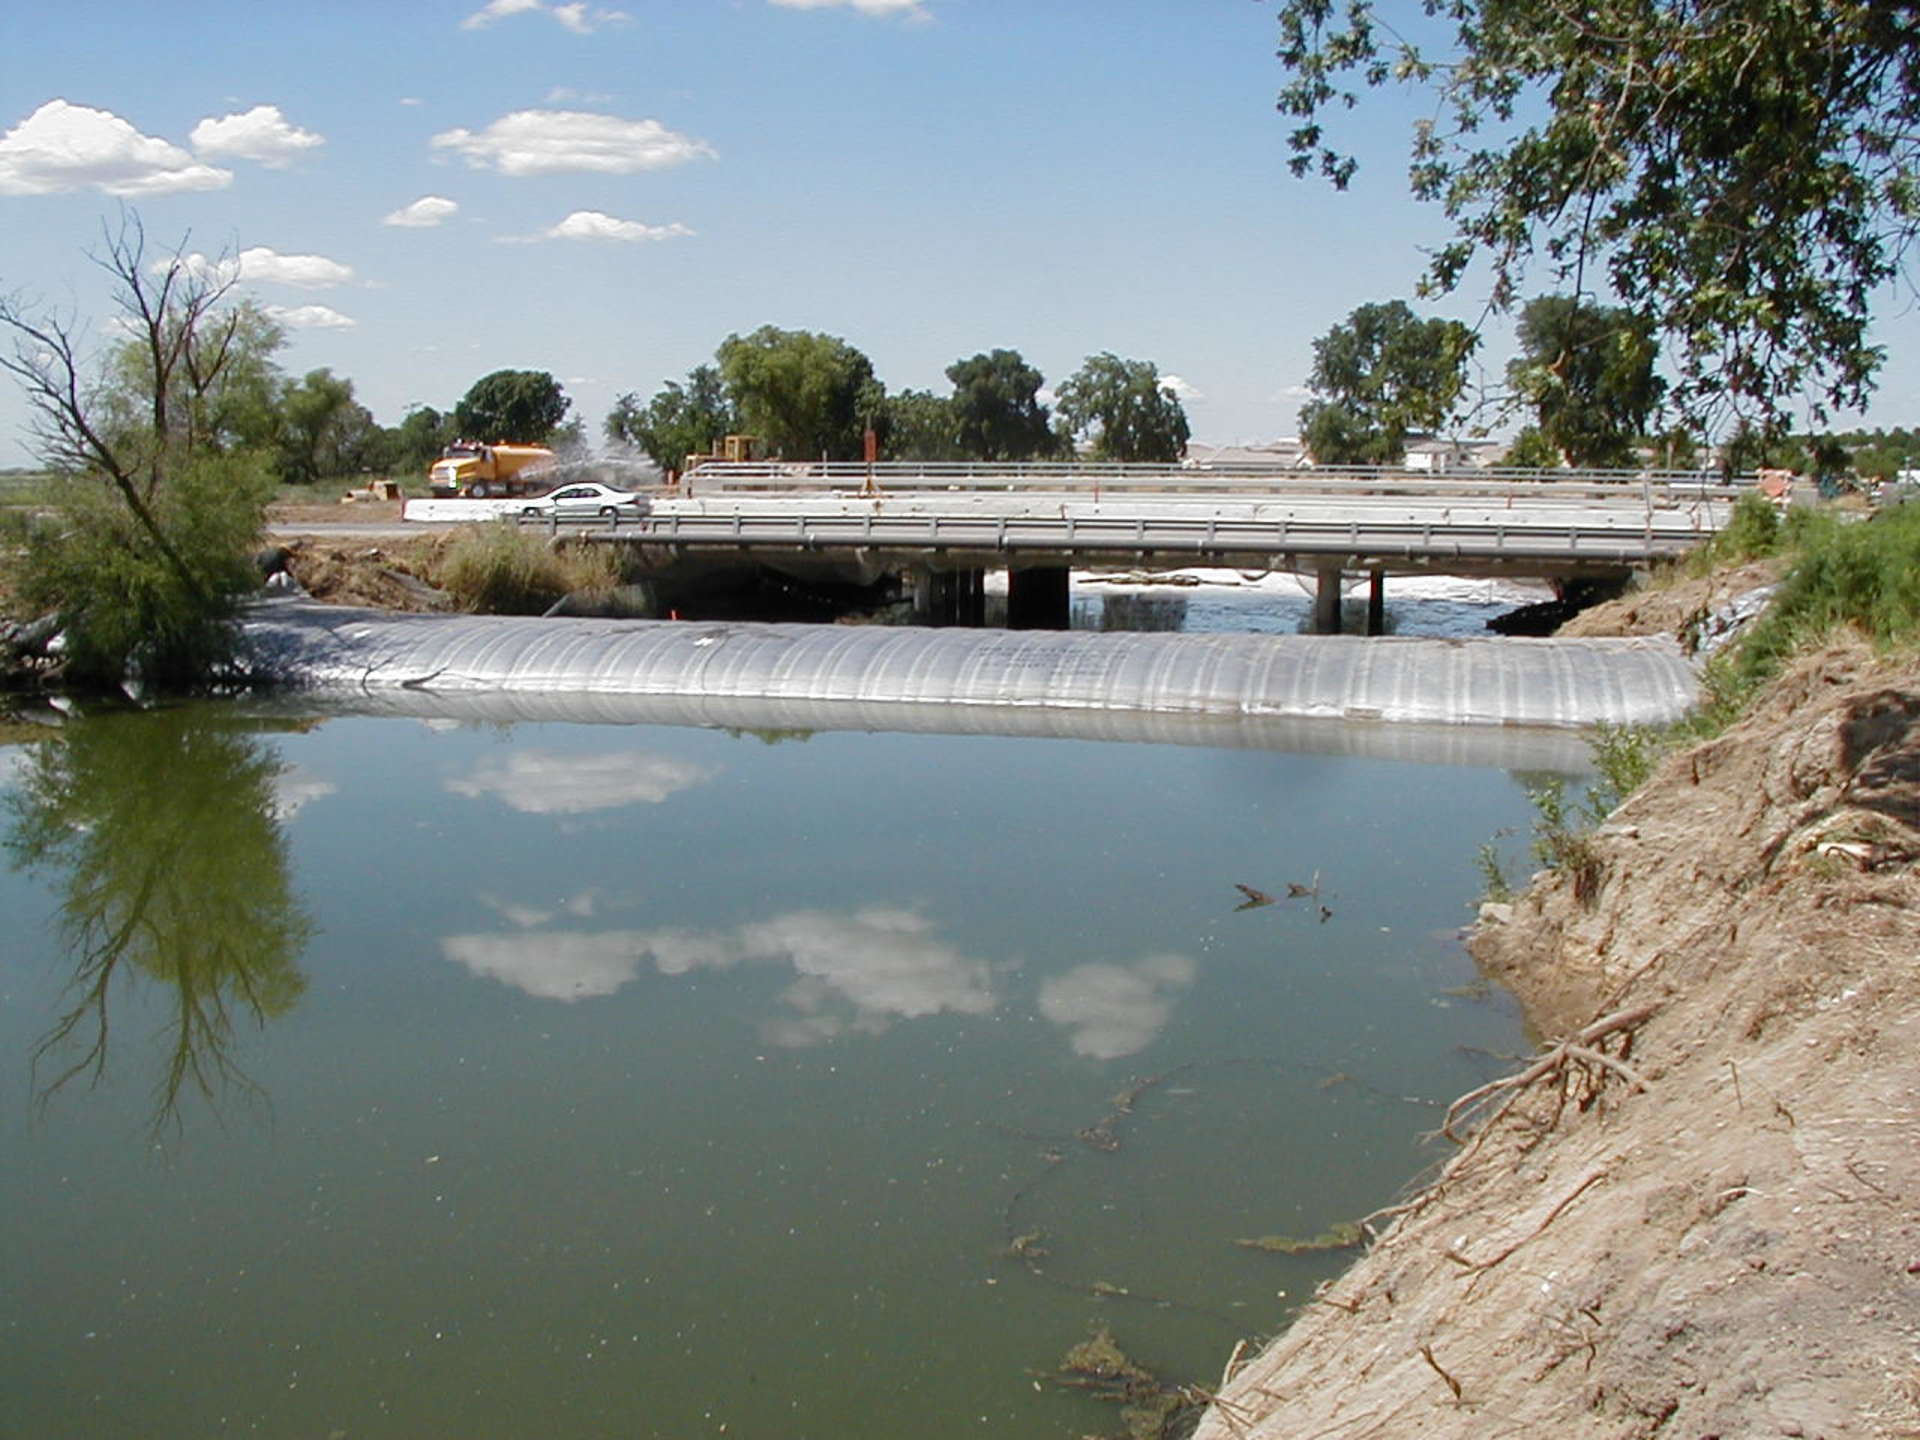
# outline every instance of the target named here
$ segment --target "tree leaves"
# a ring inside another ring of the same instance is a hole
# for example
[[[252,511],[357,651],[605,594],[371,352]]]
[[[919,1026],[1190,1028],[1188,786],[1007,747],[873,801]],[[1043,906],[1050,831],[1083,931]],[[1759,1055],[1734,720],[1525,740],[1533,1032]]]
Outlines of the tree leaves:
[[[1476,258],[1490,265],[1495,304],[1514,304],[1530,264],[1544,260],[1554,286],[1580,298],[1605,286],[1668,343],[1680,409],[1700,421],[1728,409],[1775,421],[1804,394],[1817,413],[1863,404],[1884,354],[1866,338],[1874,292],[1898,273],[1920,217],[1920,4],[1796,0],[1601,0],[1571,8],[1546,0],[1426,0],[1427,30],[1452,41],[1448,57],[1434,62],[1386,25],[1370,0],[1350,0],[1337,17],[1331,0],[1291,0],[1280,7],[1281,61],[1290,75],[1278,108],[1302,122],[1288,136],[1296,176],[1316,170],[1343,189],[1356,165],[1326,138],[1319,116],[1358,104],[1361,90],[1394,82],[1428,90],[1436,116],[1414,132],[1412,192],[1444,209],[1455,235],[1433,255],[1423,282],[1431,293],[1453,289]]]
[[[1392,464],[1400,462],[1409,432],[1437,429],[1448,420],[1464,388],[1465,363],[1477,344],[1477,337],[1459,321],[1420,318],[1402,301],[1357,306],[1346,320],[1315,342],[1315,364],[1308,381],[1316,396],[1301,411],[1302,434],[1314,459],[1321,464]]]

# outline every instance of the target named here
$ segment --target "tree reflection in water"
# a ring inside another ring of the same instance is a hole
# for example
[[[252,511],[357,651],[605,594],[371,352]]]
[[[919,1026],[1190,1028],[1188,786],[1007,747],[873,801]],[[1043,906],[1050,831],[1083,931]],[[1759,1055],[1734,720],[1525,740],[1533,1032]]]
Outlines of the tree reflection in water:
[[[163,1064],[154,1088],[153,1132],[180,1128],[179,1103],[189,1089],[216,1106],[227,1090],[261,1093],[233,1056],[236,1020],[260,1024],[291,1009],[306,988],[297,960],[314,927],[292,892],[286,846],[276,808],[276,782],[286,767],[253,722],[202,708],[77,719],[34,749],[5,800],[11,824],[6,844],[13,864],[53,883],[61,903],[59,933],[73,966],[58,1016],[31,1054],[35,1085],[41,1105],[80,1075],[95,1085],[106,1073],[110,1035],[109,998],[116,988],[148,981],[164,987]]]

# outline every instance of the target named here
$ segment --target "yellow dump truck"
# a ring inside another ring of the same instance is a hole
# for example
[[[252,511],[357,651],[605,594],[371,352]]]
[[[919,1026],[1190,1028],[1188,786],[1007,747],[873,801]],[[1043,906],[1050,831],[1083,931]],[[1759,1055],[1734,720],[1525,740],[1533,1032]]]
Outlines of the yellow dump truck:
[[[555,453],[544,447],[506,443],[490,445],[456,440],[429,469],[430,492],[437,498],[464,496],[481,499],[541,494],[552,485]]]

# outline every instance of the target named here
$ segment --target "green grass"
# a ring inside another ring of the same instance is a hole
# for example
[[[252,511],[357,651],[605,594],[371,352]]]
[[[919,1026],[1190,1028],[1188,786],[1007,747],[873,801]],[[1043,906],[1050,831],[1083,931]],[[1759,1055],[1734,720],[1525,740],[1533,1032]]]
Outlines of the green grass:
[[[49,489],[54,478],[51,472],[16,471],[0,472],[0,509],[30,507],[46,503],[49,498]]]

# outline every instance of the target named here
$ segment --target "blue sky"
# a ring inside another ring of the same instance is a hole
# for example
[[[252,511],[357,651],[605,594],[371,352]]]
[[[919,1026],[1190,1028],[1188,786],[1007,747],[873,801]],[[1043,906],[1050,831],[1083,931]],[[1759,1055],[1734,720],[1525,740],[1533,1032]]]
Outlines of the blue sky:
[[[108,315],[100,274],[85,257],[123,200],[138,209],[153,247],[241,254],[246,287],[288,324],[287,371],[330,366],[387,425],[416,402],[447,409],[482,373],[509,366],[555,373],[593,434],[621,391],[643,396],[709,358],[724,336],[766,324],[829,331],[864,350],[889,388],[946,388],[945,366],[986,348],[1015,347],[1057,384],[1098,350],[1151,361],[1179,381],[1197,439],[1221,444],[1293,434],[1314,340],[1360,303],[1409,295],[1423,247],[1442,239],[1442,217],[1404,196],[1407,108],[1394,96],[1362,112],[1349,135],[1366,167],[1348,194],[1289,176],[1272,6],[1248,0],[668,0],[272,3],[89,0],[16,8],[0,60],[0,292],[98,320]],[[1920,420],[1920,323],[1891,302],[1878,337],[1891,351],[1873,422]],[[0,466],[27,463],[18,393],[0,392]],[[1471,285],[1422,311],[1478,320],[1481,297]],[[1509,343],[1502,323],[1489,326],[1483,363],[1497,376]]]

